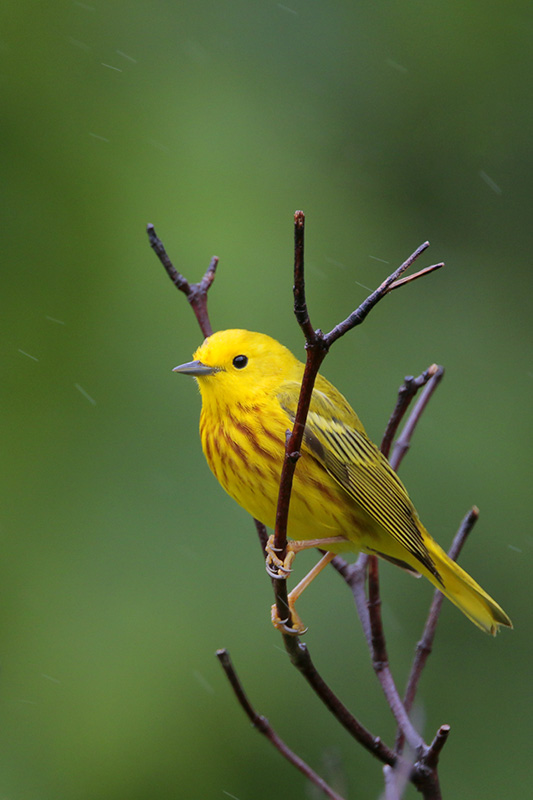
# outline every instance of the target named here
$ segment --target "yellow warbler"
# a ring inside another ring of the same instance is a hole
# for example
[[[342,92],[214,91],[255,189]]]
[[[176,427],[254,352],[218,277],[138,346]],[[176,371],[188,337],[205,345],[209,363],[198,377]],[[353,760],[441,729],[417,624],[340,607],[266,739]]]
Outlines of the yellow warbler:
[[[324,545],[325,549],[336,552],[359,551],[378,555],[408,570],[422,574],[480,628],[495,635],[500,625],[512,627],[511,620],[498,604],[462,569],[450,559],[424,528],[402,483],[385,458],[367,436],[359,418],[339,391],[319,374],[313,393],[302,446],[302,456],[297,464],[290,504],[288,531],[291,538],[300,540],[342,538],[341,543]],[[200,429],[203,450],[210,468],[225,490],[254,517],[270,527],[274,527],[280,476],[287,430],[294,421],[304,367],[284,346],[268,336],[243,330],[228,330],[214,333],[195,351],[193,361],[175,368],[177,372],[194,376],[198,383],[202,398]]]

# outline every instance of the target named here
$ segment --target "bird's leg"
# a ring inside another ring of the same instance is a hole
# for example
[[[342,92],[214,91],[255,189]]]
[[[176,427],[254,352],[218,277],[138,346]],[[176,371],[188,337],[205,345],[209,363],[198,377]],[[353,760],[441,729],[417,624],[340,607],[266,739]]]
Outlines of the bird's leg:
[[[318,539],[301,540],[288,542],[286,548],[286,556],[284,560],[280,559],[277,553],[280,551],[274,547],[274,535],[270,535],[266,545],[266,570],[270,577],[277,579],[286,579],[292,570],[292,565],[296,553],[304,549],[317,548],[322,548],[327,545],[346,543],[345,537],[337,536]]]
[[[288,609],[289,615],[284,621],[279,618],[276,604],[273,604],[271,611],[271,617],[273,625],[283,633],[291,635],[303,635],[307,630],[295,609],[295,602],[306,588],[323,569],[328,565],[336,554],[330,552],[325,554],[288,595]],[[289,619],[291,624],[288,626]]]
[[[273,625],[283,633],[291,635],[303,635],[307,630],[294,607],[296,601],[302,593],[314,579],[330,562],[334,558],[335,553],[330,552],[325,554],[288,595],[288,617],[283,620],[279,617],[276,604],[272,605],[271,616]],[[311,547],[322,547],[326,544],[336,544],[347,541],[342,537],[332,537],[324,539],[290,542],[287,546],[287,556],[284,562],[277,555],[273,546],[273,537],[271,536],[267,545],[267,570],[271,576],[280,579],[286,579],[291,570],[291,565],[297,551]]]

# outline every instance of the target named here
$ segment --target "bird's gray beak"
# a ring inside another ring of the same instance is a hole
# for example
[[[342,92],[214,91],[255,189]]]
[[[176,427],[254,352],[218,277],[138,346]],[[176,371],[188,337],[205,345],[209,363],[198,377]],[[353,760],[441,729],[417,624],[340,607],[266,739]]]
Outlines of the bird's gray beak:
[[[188,362],[173,368],[173,371],[182,374],[196,376],[194,377],[200,376],[211,375],[218,371],[217,368],[208,366],[197,360]]]

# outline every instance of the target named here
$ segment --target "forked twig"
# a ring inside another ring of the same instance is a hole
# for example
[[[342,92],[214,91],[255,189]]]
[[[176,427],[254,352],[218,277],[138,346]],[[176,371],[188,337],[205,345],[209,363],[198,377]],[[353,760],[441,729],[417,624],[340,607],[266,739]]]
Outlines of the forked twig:
[[[391,465],[396,472],[402,461],[410,446],[412,436],[422,414],[444,374],[444,370],[442,366],[432,365],[426,372],[431,373],[427,382],[400,436],[395,443],[390,460]]]
[[[150,245],[158,257],[174,285],[185,294],[196,316],[204,337],[209,337],[213,333],[207,310],[207,294],[214,280],[217,266],[219,260],[217,256],[213,256],[209,265],[202,279],[199,283],[190,284],[184,276],[176,270],[167,254],[163,244],[157,235],[153,224],[147,224],[147,232]]]
[[[383,454],[388,458],[392,442],[397,432],[399,426],[413,398],[421,387],[426,385],[429,380],[434,376],[440,373],[441,378],[444,372],[443,368],[433,364],[416,378],[409,376],[405,377],[403,384],[399,387],[397,401],[395,407],[389,420],[381,442],[380,449]]]

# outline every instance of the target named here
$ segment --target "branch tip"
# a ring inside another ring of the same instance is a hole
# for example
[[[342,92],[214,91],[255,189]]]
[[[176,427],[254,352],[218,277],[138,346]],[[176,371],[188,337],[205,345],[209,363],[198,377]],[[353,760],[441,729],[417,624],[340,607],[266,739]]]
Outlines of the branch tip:
[[[443,748],[448,738],[451,728],[450,724],[442,724],[440,727],[423,760],[426,766],[433,770],[435,770],[438,764],[439,758]]]
[[[425,276],[445,266],[444,262],[440,262],[440,263],[429,266],[417,272],[412,275],[401,278],[393,282],[389,287],[387,291],[389,292],[420,278]]]

